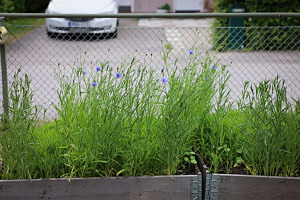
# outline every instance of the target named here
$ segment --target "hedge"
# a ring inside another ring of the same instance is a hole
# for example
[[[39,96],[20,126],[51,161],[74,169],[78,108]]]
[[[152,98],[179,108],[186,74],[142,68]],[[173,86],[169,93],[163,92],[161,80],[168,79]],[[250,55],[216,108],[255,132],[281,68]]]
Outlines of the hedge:
[[[51,0],[1,0],[0,3],[0,12],[5,13],[12,13],[16,12],[17,13],[35,13],[44,12],[46,8],[50,1]]]
[[[287,27],[283,32],[282,29],[260,29],[251,28],[249,29],[245,29],[244,47],[250,50],[258,50],[262,49],[267,50],[299,50],[300,46],[300,40],[298,38],[300,34],[300,29],[291,29],[291,27]],[[245,6],[248,13],[265,12],[289,12],[300,13],[300,2],[296,0],[272,0],[274,1],[266,0],[217,0],[215,4],[215,13],[228,13],[230,8],[234,4],[241,4]],[[244,23],[244,27],[262,27],[295,26],[300,26],[300,18],[245,18]],[[223,50],[227,48],[229,34],[227,29],[215,28],[213,34],[214,49],[218,49]],[[229,19],[225,18],[215,18],[213,25],[215,27],[229,27],[228,23]]]

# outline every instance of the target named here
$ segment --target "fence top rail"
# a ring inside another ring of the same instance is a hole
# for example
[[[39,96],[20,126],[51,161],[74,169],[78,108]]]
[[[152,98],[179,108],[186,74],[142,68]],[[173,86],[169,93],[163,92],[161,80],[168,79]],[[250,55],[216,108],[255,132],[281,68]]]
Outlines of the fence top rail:
[[[56,14],[34,13],[0,13],[0,17],[19,18],[75,18],[79,17],[84,18],[230,18],[255,18],[253,17],[262,18],[288,18],[286,17],[300,18],[300,13],[286,13],[273,12],[269,13],[130,13],[108,14]]]

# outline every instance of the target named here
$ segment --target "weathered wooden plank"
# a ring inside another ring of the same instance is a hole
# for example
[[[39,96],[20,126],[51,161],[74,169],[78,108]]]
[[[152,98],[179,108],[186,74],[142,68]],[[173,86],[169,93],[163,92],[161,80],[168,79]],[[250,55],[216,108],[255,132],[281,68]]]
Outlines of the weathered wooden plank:
[[[14,180],[0,181],[0,199],[11,200],[20,199],[24,200],[47,199],[61,199],[66,200],[70,199],[74,200],[81,199],[89,200],[94,199],[117,200],[124,200],[128,199],[141,200],[170,200],[174,199],[175,200],[190,199],[190,191],[191,179],[197,175],[189,175],[185,176],[173,176],[173,180],[171,176],[125,177],[91,178],[73,178],[69,184],[68,179],[55,179],[31,180]]]
[[[218,196],[218,200],[254,200],[260,199],[269,200],[284,200],[282,199],[291,200],[300,200],[300,178],[286,177],[271,177],[261,176],[241,175],[237,175],[213,174],[213,176],[219,176],[220,180],[219,183]]]

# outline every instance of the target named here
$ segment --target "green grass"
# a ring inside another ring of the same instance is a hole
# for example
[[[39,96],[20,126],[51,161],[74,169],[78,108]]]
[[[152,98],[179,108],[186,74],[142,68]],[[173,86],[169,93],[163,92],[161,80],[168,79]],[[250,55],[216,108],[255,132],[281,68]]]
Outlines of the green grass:
[[[45,19],[43,18],[12,18],[10,19],[9,19],[5,21],[6,25],[39,25],[37,26],[41,25],[44,25],[45,23]]]
[[[26,35],[31,32],[38,27],[41,26],[45,25],[45,19],[43,18],[10,18],[12,19],[7,19],[5,22],[6,27],[10,32],[11,33],[9,38],[8,43],[20,38]],[[20,27],[18,26],[21,25]]]
[[[295,100],[293,105],[287,100],[285,82],[276,77],[273,81],[264,81],[256,85],[245,84],[245,88],[244,97],[240,106],[244,113],[247,123],[245,125],[244,135],[247,140],[244,140],[244,144],[242,148],[246,165],[252,174],[258,175],[262,174],[269,175],[293,176],[299,169],[300,153],[299,155],[300,139],[300,134],[299,130],[300,126],[299,107],[300,100]]]
[[[162,53],[162,68],[132,57],[125,58],[120,66],[112,68],[108,60],[104,59],[88,66],[84,61],[84,56],[80,57],[72,66],[57,66],[55,72],[60,88],[57,92],[60,103],[53,105],[59,115],[52,121],[44,122],[37,118],[40,107],[35,105],[32,100],[33,94],[30,89],[30,77],[21,78],[16,72],[10,95],[11,102],[9,119],[1,131],[0,136],[1,150],[0,154],[3,160],[2,179],[71,177],[168,175],[172,175],[180,171],[187,164],[195,163],[195,152],[199,152],[212,172],[230,173],[235,166],[245,167],[249,174],[291,176],[296,176],[299,171],[300,154],[299,150],[300,138],[299,100],[292,103],[287,102],[285,82],[277,78],[257,84],[245,83],[243,98],[237,102],[238,108],[229,103],[230,90],[226,87],[230,76],[225,67],[214,61],[213,56],[199,54],[197,49],[184,53],[186,66],[182,67],[176,61],[170,61],[169,56],[171,48],[166,48]]]
[[[207,118],[208,123],[198,131],[198,143],[201,154],[208,165],[210,170],[216,173],[221,172],[229,173],[235,167],[243,167],[247,170],[249,174],[257,175],[278,176],[295,176],[299,175],[300,165],[300,135],[299,100],[295,100],[291,103],[287,99],[285,82],[277,77],[273,80],[267,80],[257,84],[245,83],[243,94],[243,98],[238,102],[239,108],[234,110],[229,103],[219,110],[216,110],[212,115]]]

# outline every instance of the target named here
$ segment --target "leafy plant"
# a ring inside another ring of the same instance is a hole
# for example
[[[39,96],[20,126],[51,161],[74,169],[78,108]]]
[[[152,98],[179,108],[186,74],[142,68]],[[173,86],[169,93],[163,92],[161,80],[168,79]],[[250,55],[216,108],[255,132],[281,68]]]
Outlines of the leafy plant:
[[[2,0],[0,4],[0,13],[2,13],[13,12],[15,9],[14,4],[12,0]]]
[[[2,0],[0,3],[0,12],[4,12],[2,13],[8,12],[13,13],[11,12],[23,13],[27,13],[25,12],[31,13],[40,12],[44,12],[50,0]]]
[[[170,10],[170,5],[167,3],[165,4],[158,8],[163,9],[164,9],[168,11]]]
[[[189,164],[197,164],[197,161],[195,155],[196,157],[196,153],[194,152],[185,152],[185,154],[184,161],[188,163]]]

